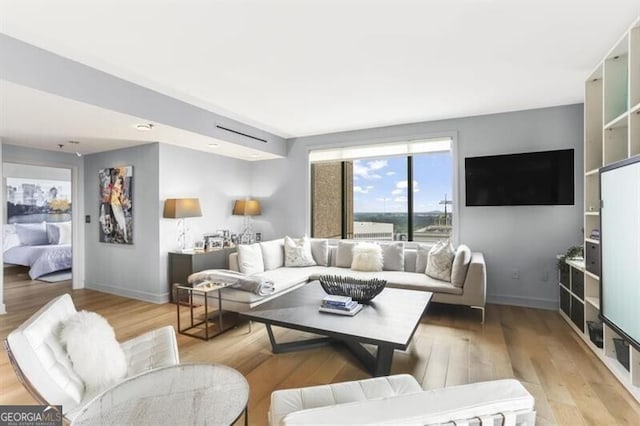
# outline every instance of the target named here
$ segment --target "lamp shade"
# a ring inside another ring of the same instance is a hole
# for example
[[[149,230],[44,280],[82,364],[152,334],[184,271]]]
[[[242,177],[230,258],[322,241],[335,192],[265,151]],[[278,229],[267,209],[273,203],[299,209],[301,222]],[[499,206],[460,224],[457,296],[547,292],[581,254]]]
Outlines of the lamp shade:
[[[233,210],[233,215],[251,216],[256,216],[261,214],[261,206],[259,200],[235,200]]]
[[[164,204],[163,217],[166,218],[179,218],[198,217],[202,216],[199,200],[198,198],[184,198],[180,199],[166,199]]]

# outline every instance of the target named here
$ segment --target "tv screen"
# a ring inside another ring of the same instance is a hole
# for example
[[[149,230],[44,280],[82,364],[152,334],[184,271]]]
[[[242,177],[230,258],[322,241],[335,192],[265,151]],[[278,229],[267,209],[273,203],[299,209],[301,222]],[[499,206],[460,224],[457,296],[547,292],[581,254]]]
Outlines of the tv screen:
[[[565,205],[574,205],[574,149],[559,150],[515,154],[465,158],[466,206]]]
[[[619,163],[600,168],[601,207],[600,216],[601,284],[600,303],[600,314],[606,323],[636,348],[640,350],[640,231],[640,156]]]

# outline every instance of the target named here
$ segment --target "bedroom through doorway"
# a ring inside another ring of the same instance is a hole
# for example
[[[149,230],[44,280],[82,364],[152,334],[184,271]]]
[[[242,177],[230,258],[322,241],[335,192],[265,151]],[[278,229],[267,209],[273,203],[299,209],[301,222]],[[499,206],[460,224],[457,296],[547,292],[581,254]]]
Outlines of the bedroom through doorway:
[[[68,168],[52,167],[4,162],[2,167],[3,187],[5,204],[2,208],[4,300],[7,312],[16,312],[28,307],[32,300],[71,291],[72,287],[72,170]]]

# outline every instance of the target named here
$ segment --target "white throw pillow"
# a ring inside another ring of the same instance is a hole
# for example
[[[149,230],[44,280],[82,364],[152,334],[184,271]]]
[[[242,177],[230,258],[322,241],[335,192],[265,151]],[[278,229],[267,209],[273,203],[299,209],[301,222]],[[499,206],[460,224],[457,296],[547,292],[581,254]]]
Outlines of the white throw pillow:
[[[72,234],[71,227],[71,222],[63,222],[55,224],[57,225],[59,236],[57,244],[71,244],[72,240],[71,238]]]
[[[84,382],[86,392],[94,393],[120,381],[127,375],[127,364],[126,357],[120,345],[115,338],[114,330],[103,317],[93,312],[81,311],[74,314],[62,323],[60,335],[61,342],[65,345],[74,370]]]
[[[388,271],[404,271],[404,241],[397,241],[399,242],[387,243],[382,243],[381,246],[383,254],[383,270]]]
[[[371,243],[359,243],[353,247],[352,254],[353,258],[351,266],[352,270],[360,271],[375,272],[382,271],[383,262],[382,249],[379,244]]]
[[[313,257],[317,265],[322,266],[329,266],[329,247],[327,239],[311,239],[311,248]]]
[[[471,261],[472,254],[470,248],[465,245],[459,245],[456,251],[454,259],[452,265],[451,280],[452,284],[458,287],[463,287],[466,277],[468,268]]]
[[[337,267],[350,268],[352,264],[353,260],[353,249],[357,243],[353,242],[345,241],[340,241],[337,248],[336,253],[336,259],[335,263]]]
[[[433,246],[429,252],[425,274],[433,278],[448,282],[451,282],[451,273],[454,256],[454,251],[450,242],[440,241],[435,245]]]
[[[241,273],[248,275],[264,272],[265,270],[261,246],[257,244],[243,245],[238,245],[237,248],[239,269]]]
[[[416,267],[415,272],[420,273],[425,273],[429,256],[429,252],[432,246],[424,244],[418,244],[416,250]]]
[[[284,244],[283,239],[275,240],[264,242],[259,243],[261,248],[264,266],[264,270],[267,271],[275,269],[284,266]]]
[[[285,256],[284,263],[284,267],[298,267],[315,266],[316,264],[311,251],[311,241],[306,235],[302,238],[297,240],[286,236],[284,240],[284,252]]]

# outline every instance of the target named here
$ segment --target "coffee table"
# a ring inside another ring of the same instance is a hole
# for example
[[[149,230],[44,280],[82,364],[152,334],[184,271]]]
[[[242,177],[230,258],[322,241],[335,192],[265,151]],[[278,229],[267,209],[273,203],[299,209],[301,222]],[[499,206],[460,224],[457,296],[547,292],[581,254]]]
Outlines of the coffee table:
[[[382,376],[390,373],[394,349],[406,350],[423,314],[432,298],[432,292],[387,288],[353,317],[320,312],[318,310],[322,299],[326,294],[318,281],[313,281],[297,289],[258,306],[250,311],[239,314],[247,319],[265,324],[274,354],[313,348],[338,342],[344,344],[362,363],[373,376]],[[277,343],[272,330],[272,325],[327,336],[293,342]],[[361,345],[368,344],[378,346],[375,357]]]
[[[244,423],[248,425],[247,408],[250,387],[243,375],[229,367],[217,364],[181,364],[152,370],[125,380],[101,394],[88,404],[72,421],[72,425],[93,425],[192,424],[225,425],[233,424],[244,414]]]

